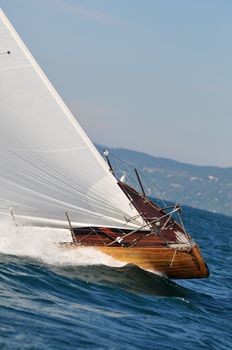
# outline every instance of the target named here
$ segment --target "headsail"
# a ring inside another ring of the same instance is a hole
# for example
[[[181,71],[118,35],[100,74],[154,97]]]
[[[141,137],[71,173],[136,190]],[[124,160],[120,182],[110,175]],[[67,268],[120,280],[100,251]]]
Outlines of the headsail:
[[[116,180],[110,172],[107,166],[68,108],[49,81],[16,32],[1,9],[0,11],[0,103],[1,107],[0,124],[0,213],[7,213],[12,206],[15,216],[24,217],[25,223],[63,226],[65,221],[65,210],[69,213],[72,223],[76,225],[85,225],[124,226],[127,219],[131,219],[126,227],[138,227],[141,223],[138,213],[118,186]]]

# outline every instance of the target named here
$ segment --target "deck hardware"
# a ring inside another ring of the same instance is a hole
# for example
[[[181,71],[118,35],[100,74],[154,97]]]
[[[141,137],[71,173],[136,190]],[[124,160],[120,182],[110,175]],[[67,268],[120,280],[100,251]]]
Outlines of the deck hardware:
[[[138,181],[141,188],[142,192],[144,196],[145,198],[146,196],[143,185],[141,181],[140,176],[136,168],[134,170]]]
[[[70,219],[67,212],[65,212],[66,217],[68,222],[71,234],[73,242],[74,243],[78,243],[78,240],[77,240],[72,226],[71,223]]]
[[[16,222],[15,217],[13,213],[13,207],[9,208],[9,213],[10,213],[12,218],[15,225],[16,226],[18,226]]]

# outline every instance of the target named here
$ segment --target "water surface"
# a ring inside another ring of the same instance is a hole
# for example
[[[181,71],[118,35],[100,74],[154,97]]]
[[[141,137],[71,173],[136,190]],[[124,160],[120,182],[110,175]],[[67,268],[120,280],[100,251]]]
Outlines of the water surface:
[[[0,223],[1,236],[0,241],[0,349],[150,349],[223,349],[227,350],[232,348],[232,297],[231,293],[232,279],[231,267],[232,263],[231,249],[232,245],[232,218],[185,207],[185,221],[187,228],[199,244],[210,269],[211,275],[209,279],[181,281],[171,281],[131,265],[123,266],[91,248],[86,250],[77,251],[71,255],[60,251],[49,242],[45,244],[41,241],[39,228],[31,231],[14,228],[11,223]]]

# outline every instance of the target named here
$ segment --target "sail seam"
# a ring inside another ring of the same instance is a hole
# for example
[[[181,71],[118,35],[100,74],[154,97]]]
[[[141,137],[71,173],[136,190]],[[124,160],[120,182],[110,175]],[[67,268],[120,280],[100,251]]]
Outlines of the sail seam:
[[[0,71],[13,70],[20,69],[31,68],[31,65],[20,65],[18,66],[12,66],[8,67],[0,68]]]

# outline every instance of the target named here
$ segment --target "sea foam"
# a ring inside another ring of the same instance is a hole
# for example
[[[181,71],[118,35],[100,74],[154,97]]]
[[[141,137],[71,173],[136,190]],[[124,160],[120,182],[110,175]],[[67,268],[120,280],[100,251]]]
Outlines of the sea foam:
[[[103,265],[119,267],[126,264],[117,261],[93,247],[78,247],[74,249],[63,248],[59,247],[59,242],[71,242],[71,238],[70,231],[65,229],[48,228],[44,227],[15,226],[11,219],[0,219],[0,253],[19,256],[24,256],[39,260],[51,265],[77,265],[75,266],[96,265],[103,264]]]

